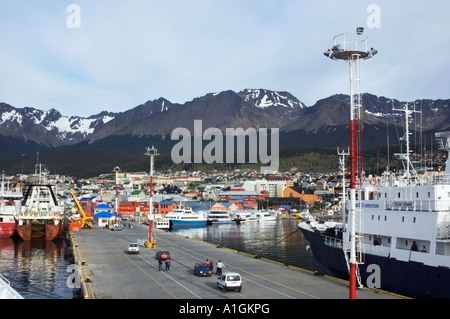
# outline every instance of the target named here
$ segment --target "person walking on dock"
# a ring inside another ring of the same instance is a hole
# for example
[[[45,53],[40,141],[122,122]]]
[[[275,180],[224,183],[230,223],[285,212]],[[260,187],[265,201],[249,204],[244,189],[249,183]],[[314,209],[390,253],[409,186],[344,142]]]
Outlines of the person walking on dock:
[[[162,261],[159,257],[158,259],[158,268],[159,266],[158,270],[161,271],[162,267]]]
[[[219,260],[216,266],[216,274],[220,276],[222,273],[222,269],[226,266],[220,261],[222,260]]]
[[[165,267],[166,271],[169,271],[170,270],[170,266],[171,262],[170,259],[166,259],[168,260],[165,260]]]

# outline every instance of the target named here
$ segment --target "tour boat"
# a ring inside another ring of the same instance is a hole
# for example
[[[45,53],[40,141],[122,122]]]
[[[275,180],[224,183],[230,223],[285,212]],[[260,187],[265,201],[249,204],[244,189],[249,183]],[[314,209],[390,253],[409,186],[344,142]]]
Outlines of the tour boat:
[[[201,212],[197,212],[193,211],[191,207],[179,207],[170,212],[165,215],[165,219],[169,220],[170,224],[170,228],[183,227],[199,227],[206,226],[207,217],[205,213]]]

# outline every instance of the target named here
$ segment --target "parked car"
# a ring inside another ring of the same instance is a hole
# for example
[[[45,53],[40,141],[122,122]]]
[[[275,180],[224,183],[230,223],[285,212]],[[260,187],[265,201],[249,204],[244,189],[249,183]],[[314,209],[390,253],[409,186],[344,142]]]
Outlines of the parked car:
[[[129,243],[128,249],[128,253],[131,254],[139,254],[139,249],[140,251],[139,245],[136,243]]]
[[[228,290],[235,290],[239,292],[242,290],[242,278],[240,274],[238,273],[230,272],[226,272],[217,278],[217,287],[225,292]]]
[[[113,231],[120,231],[124,229],[124,226],[116,224],[114,224],[114,226],[110,229]]]
[[[171,255],[169,251],[159,251],[157,252],[156,253],[156,258],[159,259],[163,260],[170,259],[171,259]]]
[[[206,276],[211,277],[212,275],[212,270],[211,270],[209,265],[204,262],[197,262],[194,266],[194,267],[193,271],[196,276]]]

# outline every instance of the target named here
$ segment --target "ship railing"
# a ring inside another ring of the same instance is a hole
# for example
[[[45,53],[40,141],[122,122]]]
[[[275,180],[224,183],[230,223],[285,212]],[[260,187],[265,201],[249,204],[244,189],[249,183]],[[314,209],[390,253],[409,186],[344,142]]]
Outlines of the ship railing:
[[[365,251],[369,251],[371,253],[376,253],[377,255],[388,256],[389,256],[391,249],[391,247],[390,246],[386,246],[381,244],[366,243],[364,244],[365,248]]]
[[[447,178],[443,172],[430,172],[432,173],[427,173],[423,175],[418,175],[419,184],[424,186],[445,185],[449,185],[450,183],[449,179]]]
[[[326,235],[322,234],[321,233],[322,240],[326,245],[334,247],[339,247],[343,248],[343,243],[342,239]]]
[[[450,239],[450,227],[445,227],[449,225],[444,225],[446,226],[442,227],[438,225],[437,232],[436,240],[437,239],[442,239],[442,240],[446,239]]]
[[[377,185],[384,186],[414,186],[418,185],[425,186],[446,185],[450,185],[450,180],[445,174],[445,172],[427,172],[423,174],[419,173],[408,178],[403,176],[396,176],[392,174],[386,175],[380,178],[375,179]]]
[[[35,217],[35,218],[39,217],[43,217],[56,216],[60,214],[60,212],[51,212],[47,210],[42,210],[42,209],[40,210],[26,210],[22,211],[20,215],[26,217]]]

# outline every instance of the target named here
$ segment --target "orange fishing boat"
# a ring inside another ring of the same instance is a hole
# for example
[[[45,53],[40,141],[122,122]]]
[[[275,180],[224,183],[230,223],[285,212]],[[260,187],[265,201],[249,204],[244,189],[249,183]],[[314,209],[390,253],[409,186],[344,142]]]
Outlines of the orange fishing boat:
[[[52,240],[62,234],[65,228],[65,223],[66,219],[64,213],[64,206],[59,204],[53,189],[53,186],[49,184],[30,184],[22,202],[19,213],[16,217],[16,229],[19,236],[24,240],[43,239],[48,240]]]

